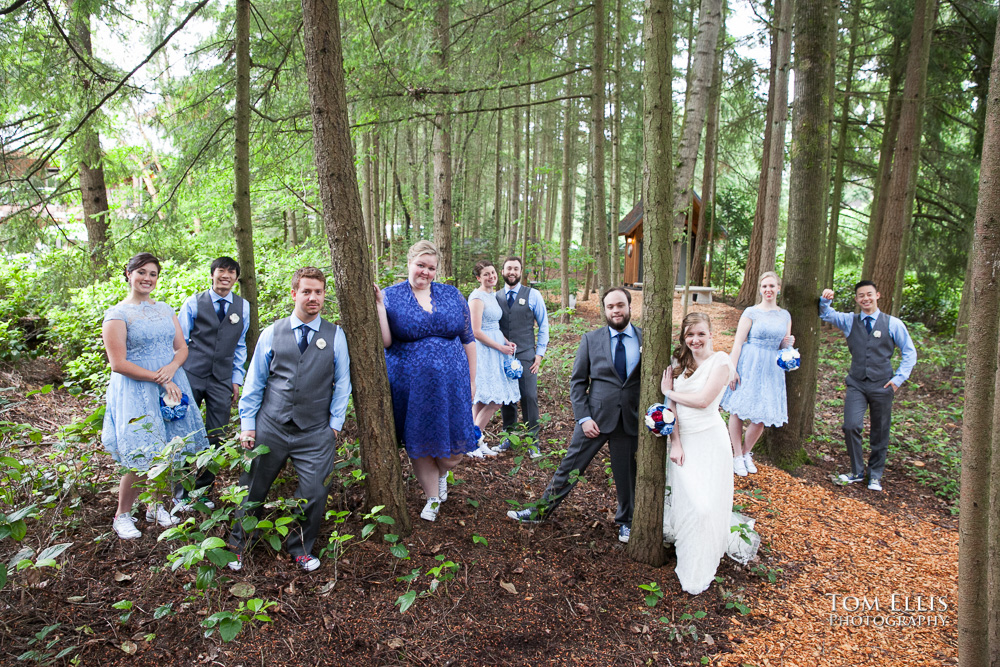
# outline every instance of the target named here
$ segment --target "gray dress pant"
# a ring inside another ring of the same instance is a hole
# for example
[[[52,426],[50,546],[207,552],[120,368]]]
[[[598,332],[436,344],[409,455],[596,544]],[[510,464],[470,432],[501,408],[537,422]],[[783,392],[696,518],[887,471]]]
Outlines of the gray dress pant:
[[[538,380],[537,374],[531,373],[528,368],[534,363],[534,355],[530,361],[520,360],[523,366],[523,372],[518,382],[521,398],[520,403],[523,422],[527,423],[528,431],[537,443],[539,428],[538,420],[539,416],[537,384]],[[504,430],[511,433],[518,422],[517,418],[518,414],[517,404],[501,405],[501,412]]]
[[[626,435],[620,418],[619,423],[613,431],[599,434],[597,438],[586,438],[580,424],[576,424],[569,448],[543,495],[540,508],[540,512],[543,517],[550,515],[575,486],[576,480],[570,480],[571,473],[576,469],[581,476],[604,444],[608,442],[613,477],[615,481],[617,501],[616,523],[630,526],[633,512],[636,465],[635,457],[638,440],[637,435]]]
[[[204,378],[188,374],[192,392],[191,399],[192,407],[205,405],[205,424],[209,445],[217,445],[225,436],[225,431],[231,420],[232,398],[232,390],[231,383],[221,383],[213,377]],[[214,485],[215,474],[206,467],[200,471],[192,489],[207,489]],[[181,483],[176,483],[173,493],[177,499],[185,498],[189,495]]]
[[[862,475],[865,470],[862,446],[862,431],[865,412],[870,409],[870,455],[868,463],[869,476],[873,479],[881,479],[886,463],[890,431],[892,406],[895,393],[891,387],[884,388],[885,381],[857,380],[849,376],[846,380],[846,392],[844,404],[844,418],[843,429],[851,467],[851,472],[856,475]]]
[[[248,494],[235,514],[235,521],[228,544],[236,551],[242,554],[248,543],[248,537],[242,526],[242,518],[247,512],[259,518],[270,487],[286,463],[290,459],[297,473],[299,484],[294,497],[307,500],[297,524],[289,524],[291,529],[286,539],[286,549],[293,556],[311,554],[325,514],[327,497],[331,486],[336,455],[336,438],[328,423],[304,432],[293,423],[279,424],[262,413],[257,414],[256,445],[267,445],[271,451],[253,460],[250,471],[242,476],[240,483],[248,487]],[[250,510],[244,508],[250,503],[258,504]]]

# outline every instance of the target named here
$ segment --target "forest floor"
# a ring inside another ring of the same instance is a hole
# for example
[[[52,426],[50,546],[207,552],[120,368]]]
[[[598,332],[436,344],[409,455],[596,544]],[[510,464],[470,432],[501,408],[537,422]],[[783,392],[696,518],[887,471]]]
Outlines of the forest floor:
[[[816,433],[806,446],[811,462],[789,476],[758,457],[759,474],[736,479],[736,503],[754,519],[763,542],[758,558],[746,568],[724,558],[715,584],[698,597],[682,593],[673,572],[673,553],[660,569],[634,563],[616,538],[615,499],[605,450],[550,522],[523,527],[504,517],[511,504],[535,501],[543,490],[573,430],[567,382],[579,334],[599,324],[596,296],[578,303],[576,324],[556,327],[539,383],[545,421],[542,449],[549,455],[538,461],[510,454],[464,463],[435,524],[416,519],[424,500],[412,476],[405,484],[414,530],[400,541],[409,553],[401,560],[374,533],[364,540],[360,486],[334,491],[328,509],[352,512],[343,522],[328,520],[320,536],[354,534],[338,558],[325,556],[321,568],[307,575],[263,544],[249,554],[239,574],[222,568],[204,593],[197,590],[196,569],[170,569],[167,557],[180,543],[155,540],[161,529],[139,522],[144,537],[126,543],[110,532],[117,490],[115,467],[92,435],[78,448],[66,450],[64,425],[86,418],[98,404],[62,391],[27,393],[58,379],[58,366],[45,361],[0,370],[0,432],[7,450],[52,472],[53,494],[33,501],[56,510],[29,524],[24,542],[0,541],[0,559],[6,561],[27,544],[38,551],[56,542],[73,542],[56,567],[29,568],[13,575],[0,592],[0,664],[12,664],[27,651],[26,664],[66,664],[77,655],[80,664],[201,665],[534,665],[538,664],[633,665],[915,665],[956,663],[957,521],[941,480],[948,476],[949,457],[907,444],[925,438],[930,428],[916,413],[930,414],[952,441],[962,424],[952,417],[961,381],[938,369],[918,369],[896,401],[909,401],[896,417],[884,493],[831,482],[847,465],[839,430],[842,369],[824,359],[847,350],[839,331],[823,331]],[[265,611],[273,622],[249,621],[231,643],[204,637],[203,620],[218,612],[234,612],[250,596],[275,603]],[[711,314],[717,349],[729,350],[740,311],[718,302],[694,308]],[[655,583],[664,596],[649,607],[639,586]],[[295,488],[293,474],[275,486],[287,498]],[[398,599],[414,590],[413,606],[401,614]],[[88,479],[60,485],[81,470]],[[3,479],[6,489],[18,489],[18,480]],[[31,430],[40,443],[18,438]]]

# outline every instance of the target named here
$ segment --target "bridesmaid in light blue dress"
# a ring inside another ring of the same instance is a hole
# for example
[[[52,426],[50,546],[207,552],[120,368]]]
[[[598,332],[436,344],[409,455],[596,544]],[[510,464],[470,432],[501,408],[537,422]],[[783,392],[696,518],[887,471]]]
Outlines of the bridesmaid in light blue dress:
[[[765,272],[759,280],[760,303],[744,311],[740,318],[730,358],[737,371],[722,399],[721,408],[730,413],[729,431],[733,452],[733,470],[736,475],[743,476],[757,472],[751,451],[761,435],[765,426],[777,427],[787,423],[787,404],[784,372],[777,364],[778,349],[794,346],[795,337],[791,335],[791,318],[787,311],[777,306],[776,299],[780,292],[780,279],[775,272]],[[744,438],[743,431],[744,419],[750,422]]]
[[[501,405],[516,404],[520,399],[519,380],[509,378],[504,369],[504,356],[516,353],[515,344],[506,340],[499,327],[502,310],[495,297],[494,289],[498,279],[496,268],[489,260],[481,260],[474,265],[473,273],[481,285],[469,295],[468,301],[477,350],[477,379],[472,411],[475,424],[483,431]],[[478,450],[479,456],[497,456],[496,452],[486,446],[483,439]]]
[[[108,388],[102,436],[103,445],[119,464],[130,469],[120,481],[118,504],[113,526],[121,539],[133,539],[140,536],[130,512],[141,490],[135,486],[141,481],[135,471],[148,471],[156,458],[169,446],[169,458],[178,463],[187,454],[201,451],[209,446],[200,412],[192,404],[181,419],[165,422],[160,405],[161,395],[166,404],[180,402],[183,394],[191,395],[191,389],[182,366],[188,351],[178,321],[172,308],[165,303],[153,301],[150,296],[157,283],[160,267],[158,259],[149,253],[140,253],[131,259],[125,268],[125,276],[130,286],[130,296],[106,311],[102,334],[112,372]],[[168,527],[180,522],[159,502],[154,502],[147,511],[146,519]]]

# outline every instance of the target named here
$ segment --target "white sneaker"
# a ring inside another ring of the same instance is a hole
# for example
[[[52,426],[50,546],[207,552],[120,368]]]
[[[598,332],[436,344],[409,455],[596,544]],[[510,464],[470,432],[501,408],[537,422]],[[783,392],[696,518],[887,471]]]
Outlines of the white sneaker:
[[[127,513],[122,513],[117,515],[113,522],[113,527],[119,538],[127,540],[139,538],[142,534],[135,526],[136,518]]]
[[[439,495],[438,497],[440,502],[446,501],[448,497],[447,484],[447,473],[443,476],[439,477]]]
[[[499,454],[493,450],[493,449],[486,445],[485,441],[481,441],[478,451],[486,457],[495,457]]]
[[[465,453],[468,456],[474,458],[480,459],[484,459],[485,455],[482,450],[482,449],[478,448],[473,450]]]
[[[438,497],[430,497],[427,501],[423,509],[420,514],[420,518],[431,522],[435,521],[438,515],[440,505],[440,501]]]
[[[747,453],[743,455],[743,458],[746,470],[750,474],[755,474],[758,472],[758,468],[756,466],[753,461],[751,452],[747,452]]]
[[[146,521],[151,523],[155,522],[164,527],[171,527],[181,523],[181,519],[173,515],[164,508],[162,504],[158,503],[153,506],[154,509],[147,509],[146,514]]]
[[[733,469],[735,475],[742,477],[746,477],[748,473],[747,467],[743,456],[734,456],[733,461]]]

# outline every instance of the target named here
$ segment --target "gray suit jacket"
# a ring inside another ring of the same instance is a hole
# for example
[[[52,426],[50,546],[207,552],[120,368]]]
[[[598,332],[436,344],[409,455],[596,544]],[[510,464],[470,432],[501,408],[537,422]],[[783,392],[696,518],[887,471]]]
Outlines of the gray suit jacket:
[[[604,326],[583,335],[577,353],[571,378],[570,397],[576,421],[589,415],[594,419],[602,433],[609,433],[615,429],[620,418],[624,417],[623,427],[626,435],[635,436],[638,432],[638,410],[641,368],[641,359],[623,383],[613,365],[608,327]],[[642,344],[642,331],[634,326],[640,348]]]

